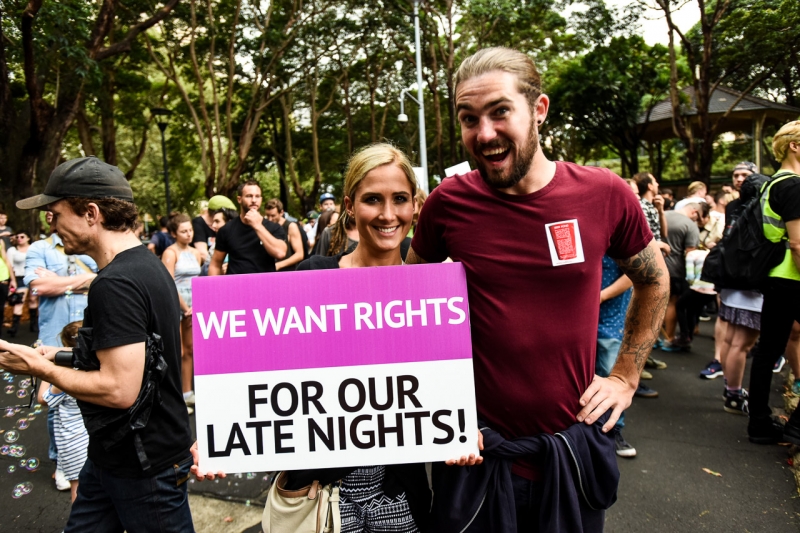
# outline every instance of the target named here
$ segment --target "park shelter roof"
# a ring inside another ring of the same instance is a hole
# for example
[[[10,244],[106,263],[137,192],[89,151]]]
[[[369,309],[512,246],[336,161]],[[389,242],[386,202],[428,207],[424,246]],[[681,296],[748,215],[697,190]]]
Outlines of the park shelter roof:
[[[760,121],[759,129],[763,131],[763,126],[773,124],[783,124],[800,117],[800,108],[774,102],[754,96],[749,95],[742,98],[728,117],[721,132],[730,131],[741,131],[750,132],[756,130],[756,124]],[[672,110],[670,101],[668,97],[656,104],[652,111],[643,135],[645,141],[655,142],[675,137],[672,127]],[[709,111],[713,120],[719,120],[735,101],[740,97],[741,93],[727,87],[719,86],[710,96]],[[697,115],[694,87],[687,87],[682,91],[686,97],[683,104],[684,116],[691,117]],[[638,122],[640,126],[644,126],[646,115],[641,115]]]

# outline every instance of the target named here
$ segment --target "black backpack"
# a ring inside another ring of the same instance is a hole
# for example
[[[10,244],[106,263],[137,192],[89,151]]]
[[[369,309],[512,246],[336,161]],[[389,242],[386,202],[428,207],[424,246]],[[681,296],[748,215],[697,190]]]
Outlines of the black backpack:
[[[768,188],[778,181],[774,178],[763,183],[758,193],[745,202],[740,215],[731,228],[730,232],[708,255],[704,263],[701,279],[714,283],[717,287],[741,290],[756,290],[761,288],[770,271],[781,263],[785,255],[786,245],[784,241],[773,243],[764,236],[761,198]],[[759,179],[763,177],[755,174],[747,178]],[[777,180],[792,176],[790,175],[780,175]]]

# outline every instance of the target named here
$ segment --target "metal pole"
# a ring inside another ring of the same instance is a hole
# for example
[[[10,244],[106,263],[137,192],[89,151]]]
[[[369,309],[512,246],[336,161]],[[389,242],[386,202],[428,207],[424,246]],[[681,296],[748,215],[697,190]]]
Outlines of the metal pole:
[[[168,218],[171,211],[170,191],[167,158],[166,154],[165,133],[167,125],[166,123],[159,123],[158,125],[161,132],[163,162],[165,187],[166,209],[166,215]]]
[[[421,185],[425,193],[429,192],[426,142],[425,121],[423,88],[422,69],[420,38],[419,19],[419,0],[414,0],[414,18],[415,36],[416,58],[416,68],[418,91],[418,107],[419,117],[418,121],[420,148],[420,163],[423,170],[424,179]]]

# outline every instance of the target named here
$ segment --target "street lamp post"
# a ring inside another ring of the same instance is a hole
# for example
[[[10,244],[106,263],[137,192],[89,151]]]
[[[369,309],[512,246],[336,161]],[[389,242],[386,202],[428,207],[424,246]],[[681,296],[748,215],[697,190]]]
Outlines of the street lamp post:
[[[398,117],[398,122],[407,122],[408,118],[404,111],[404,97],[407,96],[413,100],[418,104],[418,122],[420,149],[420,163],[422,170],[421,186],[427,194],[429,191],[427,169],[427,154],[426,143],[425,120],[422,72],[422,66],[420,40],[419,17],[419,0],[414,0],[414,23],[416,55],[417,98],[415,98],[409,94],[409,89],[402,90],[400,96],[401,113]]]
[[[425,121],[423,87],[420,36],[419,13],[419,0],[414,0],[414,22],[415,36],[416,62],[418,113],[420,144],[420,162],[423,174],[423,188],[428,194],[428,182],[427,169],[428,171],[427,158]]]
[[[168,125],[169,117],[173,112],[164,108],[152,108],[150,113],[156,117],[157,124],[161,133],[161,138],[165,188],[166,212],[168,218],[171,211],[170,189],[169,184],[168,166],[166,152],[165,135],[165,131]]]

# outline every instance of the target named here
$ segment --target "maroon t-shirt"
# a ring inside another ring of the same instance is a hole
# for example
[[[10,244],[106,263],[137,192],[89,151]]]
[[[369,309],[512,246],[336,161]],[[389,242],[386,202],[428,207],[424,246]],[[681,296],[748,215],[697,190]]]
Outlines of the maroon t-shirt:
[[[440,262],[448,257],[463,263],[467,274],[478,415],[506,438],[560,432],[576,422],[580,398],[594,376],[603,254],[619,259],[632,257],[642,251],[653,237],[636,197],[626,182],[608,170],[557,161],[553,180],[541,190],[522,196],[504,194],[488,186],[477,171],[445,180],[431,193],[422,210],[411,247],[427,262]],[[536,466],[524,463],[515,465],[514,472],[530,479],[539,477]]]

